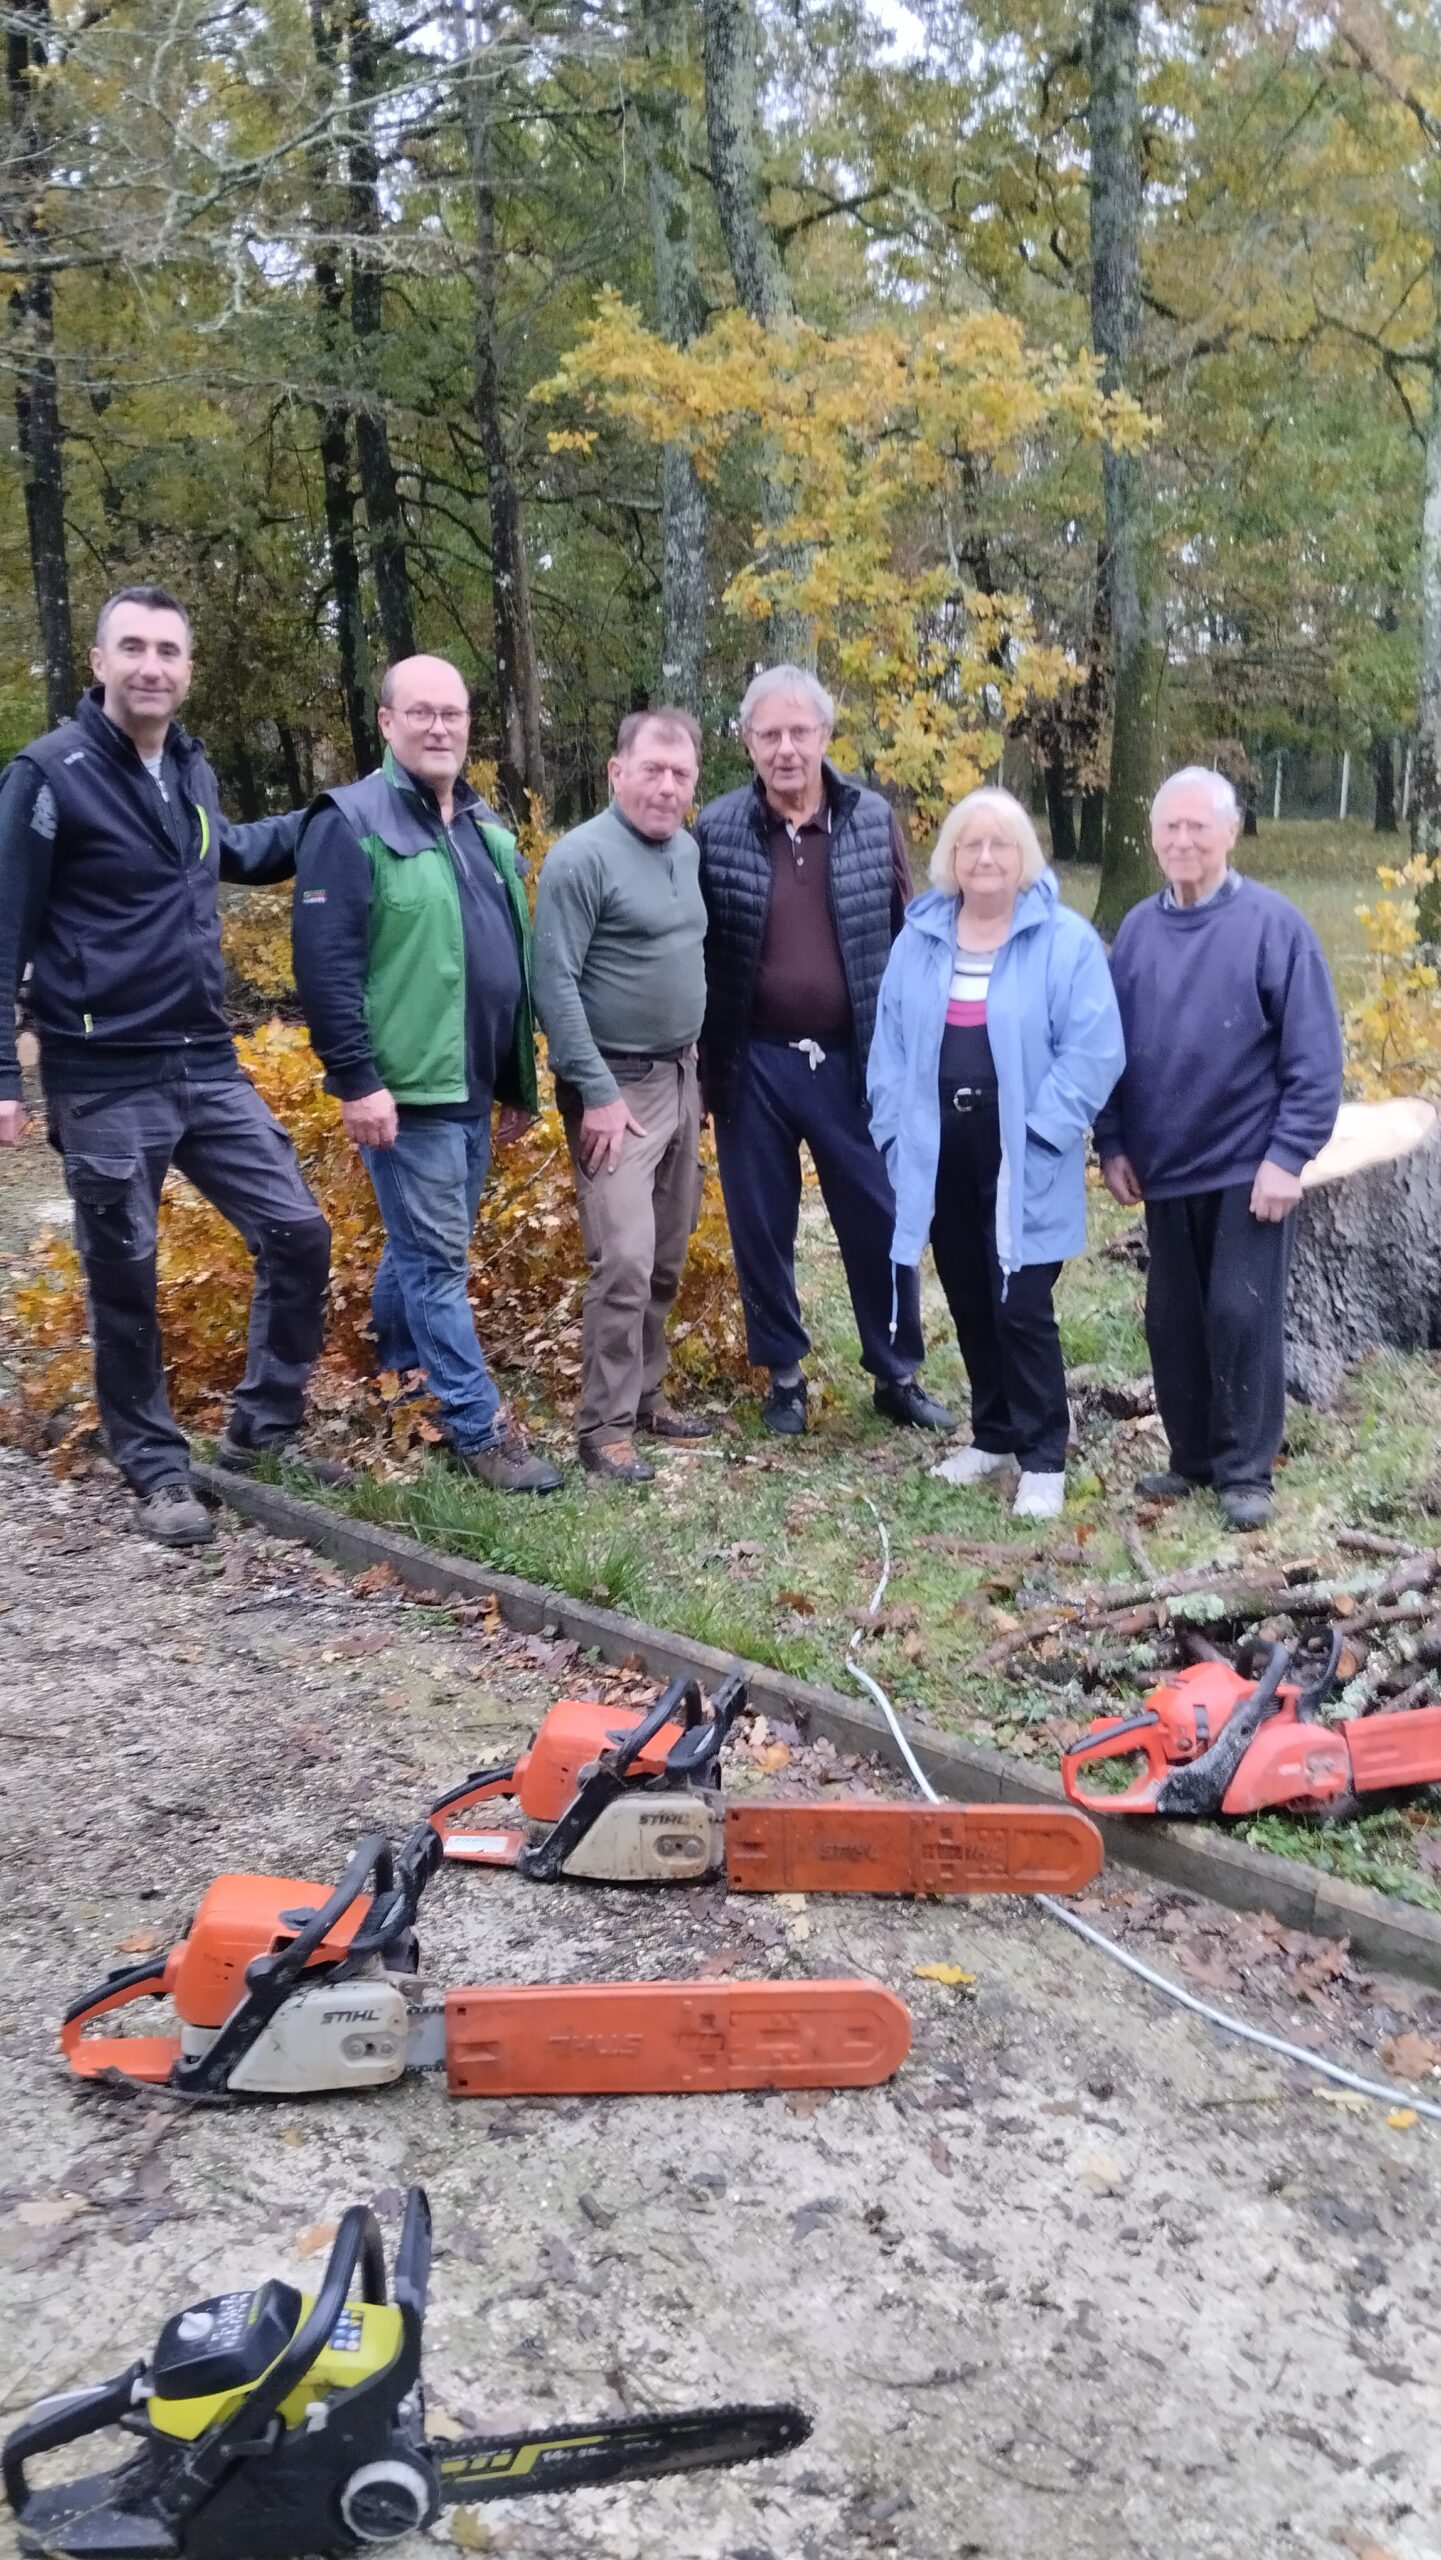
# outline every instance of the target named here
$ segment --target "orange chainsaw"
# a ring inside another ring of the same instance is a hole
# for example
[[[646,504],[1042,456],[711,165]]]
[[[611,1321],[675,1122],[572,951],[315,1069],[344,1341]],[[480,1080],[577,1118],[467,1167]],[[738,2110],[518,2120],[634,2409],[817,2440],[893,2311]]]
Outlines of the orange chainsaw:
[[[748,1698],[744,1679],[733,1675],[718,1687],[707,1718],[696,1681],[677,1677],[645,1713],[563,1698],[549,1711],[529,1747],[513,1762],[474,1772],[435,1803],[429,1816],[447,1860],[516,1870],[536,1882],[578,1878],[614,1883],[695,1882],[722,1871],[731,1889],[938,1896],[983,1893],[1076,1893],[1101,1871],[1103,1843],[1091,1821],[1060,1807],[892,1804],[842,1795],[825,1802],[723,1804],[720,1767],[722,1749]],[[515,1808],[508,1819],[478,1828],[473,1809],[499,1799]]]
[[[1114,1722],[1099,1721],[1063,1754],[1061,1768],[1066,1793],[1076,1805],[1107,1814],[1156,1814],[1164,1816],[1249,1815],[1275,1806],[1296,1813],[1347,1817],[1359,1811],[1361,1798],[1441,1781],[1441,1707],[1368,1715],[1333,1726],[1320,1721],[1320,1710],[1334,1683],[1342,1645],[1336,1634],[1325,1665],[1306,1688],[1285,1679],[1291,1662],[1285,1646],[1275,1645],[1258,1680],[1246,1677],[1224,1662],[1205,1661],[1182,1670],[1152,1693],[1138,1714]],[[1145,1761],[1144,1769],[1118,1793],[1083,1789],[1080,1773],[1089,1765],[1136,1756]]]
[[[442,1854],[436,1831],[426,1822],[398,1852],[382,1834],[364,1840],[333,1892],[313,1881],[248,1874],[221,1875],[206,1891],[185,1936],[165,1957],[114,1974],[66,2011],[60,2047],[77,2076],[156,2084],[195,2099],[295,2095],[382,2086],[413,2070],[444,2067],[452,2097],[860,2086],[891,2078],[910,2048],[910,2012],[886,1989],[860,1980],[710,1983],[659,1981],[431,1990],[420,1976],[414,1921],[419,1896]],[[160,2035],[92,2034],[94,2024],[143,1999],[169,1996],[179,2030]]]

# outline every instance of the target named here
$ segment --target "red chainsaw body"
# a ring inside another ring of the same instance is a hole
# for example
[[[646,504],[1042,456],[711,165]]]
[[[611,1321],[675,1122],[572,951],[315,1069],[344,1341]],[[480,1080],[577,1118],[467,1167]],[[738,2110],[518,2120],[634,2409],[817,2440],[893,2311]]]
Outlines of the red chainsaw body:
[[[204,1893],[187,1934],[171,1951],[166,1963],[165,1986],[183,2023],[193,2027],[216,2028],[229,2015],[244,1988],[246,1969],[257,1957],[274,1952],[298,1935],[298,1913],[320,1909],[332,1888],[313,1881],[236,1872],[218,1877]],[[307,1969],[333,1964],[343,1957],[370,1907],[368,1897],[353,1904],[308,1961]]]

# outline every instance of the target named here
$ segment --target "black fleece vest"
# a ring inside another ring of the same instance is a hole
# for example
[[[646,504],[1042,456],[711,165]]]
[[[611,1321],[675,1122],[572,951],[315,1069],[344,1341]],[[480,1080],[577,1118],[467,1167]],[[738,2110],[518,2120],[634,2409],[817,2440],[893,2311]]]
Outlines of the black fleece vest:
[[[711,1108],[724,1118],[733,1106],[740,1066],[750,1039],[755,987],[771,891],[772,870],[765,802],[755,784],[747,784],[711,802],[700,814],[696,828],[708,922],[706,945],[707,1009],[703,1046],[706,1098]],[[880,985],[892,943],[891,810],[882,796],[825,768],[831,815],[829,902],[850,998],[853,1023],[852,1058],[858,1091],[863,1089]]]

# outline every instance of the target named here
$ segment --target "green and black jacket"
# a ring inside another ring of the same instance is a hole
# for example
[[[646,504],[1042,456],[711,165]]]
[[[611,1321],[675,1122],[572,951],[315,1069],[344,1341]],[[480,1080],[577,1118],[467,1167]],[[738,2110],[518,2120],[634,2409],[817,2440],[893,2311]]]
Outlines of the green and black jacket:
[[[347,1101],[385,1086],[400,1105],[460,1104],[467,1096],[467,985],[461,893],[448,833],[433,794],[404,770],[387,751],[381,771],[323,794],[308,811],[297,851],[293,938],[296,983],[313,1042],[326,1068],[326,1088]],[[513,836],[468,784],[456,784],[454,825],[472,825],[503,885],[516,939],[522,987],[508,1072],[497,1080],[497,1099],[535,1110],[537,1097],[529,915]]]

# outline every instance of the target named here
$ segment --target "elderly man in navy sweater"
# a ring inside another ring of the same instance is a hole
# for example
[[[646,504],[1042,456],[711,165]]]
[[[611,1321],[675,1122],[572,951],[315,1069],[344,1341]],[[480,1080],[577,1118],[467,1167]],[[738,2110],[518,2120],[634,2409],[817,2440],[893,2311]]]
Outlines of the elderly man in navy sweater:
[[[1138,1481],[1142,1493],[1177,1498],[1209,1484],[1233,1529],[1258,1530],[1272,1518],[1271,1476],[1285,1426],[1284,1311],[1293,1212],[1301,1196],[1300,1169],[1329,1140],[1341,1094],[1342,1048],[1335,998],[1324,956],[1310,927],[1290,901],[1229,867],[1241,820],[1231,785],[1209,769],[1187,768],[1164,783],[1152,807],[1152,841],[1166,885],[1124,918],[1111,964],[1126,1042],[1126,1068],[1095,1129],[1106,1187],[1123,1206],[1146,1205],[1150,1257],[1145,1319],[1159,1409],[1169,1440],[1169,1469]]]

